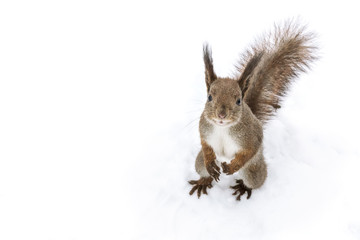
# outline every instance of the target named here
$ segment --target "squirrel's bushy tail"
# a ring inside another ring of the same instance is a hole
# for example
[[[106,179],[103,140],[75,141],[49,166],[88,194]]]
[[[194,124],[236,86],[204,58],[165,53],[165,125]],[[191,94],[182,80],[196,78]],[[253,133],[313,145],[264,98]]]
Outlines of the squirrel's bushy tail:
[[[288,21],[280,25],[276,25],[273,31],[260,39],[243,54],[237,68],[241,74],[238,80],[243,93],[243,99],[251,109],[253,113],[263,124],[273,116],[276,109],[280,107],[281,99],[285,94],[291,83],[301,72],[305,72],[310,67],[310,63],[317,58],[316,56],[317,48],[313,43],[315,35],[306,31],[305,27],[299,26],[298,22]]]

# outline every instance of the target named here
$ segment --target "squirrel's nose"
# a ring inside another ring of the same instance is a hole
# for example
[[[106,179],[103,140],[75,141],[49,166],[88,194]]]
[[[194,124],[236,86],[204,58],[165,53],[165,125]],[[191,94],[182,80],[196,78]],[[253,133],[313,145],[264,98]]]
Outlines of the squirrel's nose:
[[[226,116],[227,115],[223,113],[219,113],[221,114],[218,114],[218,116],[220,119],[224,119]]]
[[[217,114],[220,119],[225,119],[226,115],[227,115],[226,112],[226,108],[225,106],[221,106],[221,108],[217,109]]]

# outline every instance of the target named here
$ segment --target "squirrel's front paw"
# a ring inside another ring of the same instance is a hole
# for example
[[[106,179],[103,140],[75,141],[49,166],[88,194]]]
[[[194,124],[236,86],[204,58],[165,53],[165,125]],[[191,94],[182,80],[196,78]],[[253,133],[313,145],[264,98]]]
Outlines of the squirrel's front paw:
[[[222,162],[221,165],[224,173],[228,175],[232,175],[235,171],[231,164],[227,164],[226,162]]]
[[[215,161],[213,161],[211,162],[207,164],[206,163],[206,168],[211,177],[212,177],[216,180],[214,181],[219,181],[220,172],[220,168],[216,165]]]

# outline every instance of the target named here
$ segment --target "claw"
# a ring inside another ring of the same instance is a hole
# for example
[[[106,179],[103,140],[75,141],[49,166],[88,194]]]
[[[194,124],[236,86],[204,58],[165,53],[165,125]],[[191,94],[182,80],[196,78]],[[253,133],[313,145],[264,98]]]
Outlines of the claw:
[[[249,199],[250,198],[252,193],[251,189],[249,190],[247,190],[247,199]]]
[[[187,182],[192,185],[193,185],[197,183],[199,181],[193,180]]]
[[[233,194],[234,195],[240,194],[236,197],[236,200],[240,201],[242,194],[243,196],[246,192],[247,194],[247,199],[249,199],[251,197],[252,189],[247,187],[243,182],[243,180],[236,180],[237,185],[231,186],[232,189],[236,189],[235,190]]]
[[[208,165],[206,167],[207,170],[210,175],[215,181],[219,181],[219,177],[221,172],[220,173],[220,168],[217,166],[215,162],[210,162],[212,163],[208,163]]]
[[[201,194],[201,191],[203,187],[202,185],[199,185],[197,193],[198,198],[200,198]]]
[[[201,193],[206,194],[207,194],[207,188],[212,188],[212,184],[211,184],[213,179],[210,177],[203,177],[198,180],[195,180],[189,181],[189,184],[194,185],[190,191],[189,194],[192,195],[196,190],[198,198],[200,198],[201,194]]]
[[[195,192],[198,187],[196,184],[191,190],[189,193],[189,195],[191,195]]]
[[[203,194],[206,194],[207,196],[207,191],[205,186],[203,189]]]

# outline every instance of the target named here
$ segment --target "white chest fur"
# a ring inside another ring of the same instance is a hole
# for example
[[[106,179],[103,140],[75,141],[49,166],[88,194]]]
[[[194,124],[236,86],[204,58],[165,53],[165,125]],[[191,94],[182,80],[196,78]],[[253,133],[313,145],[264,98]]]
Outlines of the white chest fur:
[[[240,150],[241,146],[235,142],[233,138],[229,133],[229,128],[227,127],[220,127],[214,126],[212,133],[208,136],[206,140],[208,144],[212,147],[217,157],[224,157],[228,159],[229,160],[233,159],[236,153]]]

